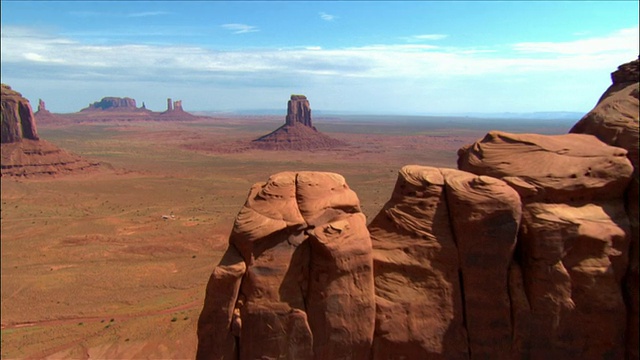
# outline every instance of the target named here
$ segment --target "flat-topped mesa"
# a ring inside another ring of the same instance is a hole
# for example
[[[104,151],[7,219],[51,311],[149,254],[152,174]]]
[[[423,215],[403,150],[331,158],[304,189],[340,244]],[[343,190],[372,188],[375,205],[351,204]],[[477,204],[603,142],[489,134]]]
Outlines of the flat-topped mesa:
[[[176,100],[178,101],[174,101],[173,105],[174,109],[174,111],[184,111],[182,107],[182,100]]]
[[[86,108],[82,109],[81,112],[88,111],[104,111],[102,110],[111,111],[134,111],[139,110],[136,105],[135,99],[130,98],[126,97],[122,98],[118,97],[106,97],[101,99],[101,101],[95,102],[91,104]]]
[[[286,120],[286,125],[291,126],[295,125],[300,124],[313,128],[311,117],[311,110],[306,96],[302,95],[291,95],[288,105]]]
[[[1,143],[7,143],[18,142],[24,139],[39,140],[36,127],[34,114],[28,100],[22,96],[19,92],[12,90],[10,86],[2,84],[1,89]]]

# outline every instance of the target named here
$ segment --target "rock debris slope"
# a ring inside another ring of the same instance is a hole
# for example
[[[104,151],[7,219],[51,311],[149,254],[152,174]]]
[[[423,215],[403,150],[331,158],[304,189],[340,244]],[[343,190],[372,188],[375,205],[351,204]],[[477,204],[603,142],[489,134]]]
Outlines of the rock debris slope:
[[[586,115],[569,134],[550,136],[492,131],[479,141],[459,149],[458,170],[409,165],[402,168],[389,200],[367,228],[357,198],[338,174],[306,172],[279,173],[251,189],[246,204],[237,216],[227,252],[211,276],[198,326],[198,359],[638,359],[637,154],[637,70],[637,62],[623,65],[612,76],[614,83],[591,113]]]
[[[90,162],[76,155],[71,154],[50,143],[40,139],[37,133],[35,118],[29,103],[20,93],[12,90],[10,86],[2,84],[1,110],[2,114],[1,123],[1,159],[0,164],[1,176],[17,176],[52,175],[90,169],[96,167],[97,163]]]

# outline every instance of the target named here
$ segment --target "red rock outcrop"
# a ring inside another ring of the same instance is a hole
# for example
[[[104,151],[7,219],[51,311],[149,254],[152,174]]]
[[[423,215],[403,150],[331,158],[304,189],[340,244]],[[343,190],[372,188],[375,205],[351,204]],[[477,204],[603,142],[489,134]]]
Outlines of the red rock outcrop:
[[[636,60],[622,65],[616,71],[611,74],[612,84],[605,92],[593,110],[584,116],[569,132],[591,134],[605,143],[626,149],[627,155],[634,167],[634,175],[627,191],[627,209],[632,231],[628,272],[626,280],[627,303],[630,308],[628,323],[628,358],[640,359],[639,348],[639,308],[640,298],[639,291],[640,273],[639,256],[640,252],[639,239],[639,197],[638,190],[640,186],[639,167],[639,117],[640,60]]]
[[[254,185],[244,206],[237,217],[230,238],[227,252],[210,277],[204,307],[198,322],[198,359],[243,359],[268,358],[309,359],[348,358],[368,358],[373,335],[375,315],[371,244],[364,217],[360,210],[358,198],[340,175],[329,173],[305,172],[286,172],[271,176],[267,182]]]
[[[330,149],[348,145],[339,140],[330,137],[320,132],[312,125],[311,114],[311,110],[307,98],[303,95],[291,95],[291,99],[289,100],[285,124],[274,131],[250,142],[252,147],[267,150],[303,150]]]
[[[39,140],[34,116],[29,102],[19,92],[12,90],[10,86],[3,84],[1,86],[1,143],[9,143],[18,142],[24,139]]]
[[[526,294],[526,302],[514,305],[515,337],[524,340],[514,348],[514,356],[521,358],[623,358],[625,350],[626,311],[621,286],[621,282],[627,268],[630,229],[622,197],[633,171],[624,149],[608,146],[590,135],[572,134],[553,136],[491,132],[483,139],[459,151],[459,169],[479,174],[501,178],[518,192],[523,202],[523,215],[519,238],[519,269],[513,270],[522,273],[522,289],[510,290]]]
[[[91,104],[86,108],[80,110],[81,112],[88,111],[133,111],[144,110],[137,108],[135,99],[130,98],[126,97],[122,98],[118,97],[106,97],[100,100],[102,101],[95,102]]]
[[[94,168],[99,164],[87,161],[76,155],[71,154],[39,138],[37,134],[35,118],[28,100],[19,93],[13,90],[9,86],[2,84],[2,97],[1,104],[2,110],[1,127],[2,131],[1,158],[0,162],[1,176],[16,176],[53,175]]]

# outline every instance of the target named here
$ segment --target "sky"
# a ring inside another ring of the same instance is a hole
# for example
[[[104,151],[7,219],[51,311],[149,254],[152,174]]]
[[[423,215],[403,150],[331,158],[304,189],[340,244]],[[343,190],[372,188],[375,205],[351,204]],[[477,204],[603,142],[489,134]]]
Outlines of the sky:
[[[314,111],[371,114],[430,115],[439,114],[569,111],[587,113],[611,83],[610,73],[639,55],[638,1],[410,1],[406,2],[366,1],[148,1],[1,1],[1,81],[24,95],[35,108],[41,98],[51,112],[75,112],[106,96],[131,97],[151,110],[165,111],[167,98],[181,100],[186,111],[243,111],[257,109],[285,110],[290,94],[306,94]]]

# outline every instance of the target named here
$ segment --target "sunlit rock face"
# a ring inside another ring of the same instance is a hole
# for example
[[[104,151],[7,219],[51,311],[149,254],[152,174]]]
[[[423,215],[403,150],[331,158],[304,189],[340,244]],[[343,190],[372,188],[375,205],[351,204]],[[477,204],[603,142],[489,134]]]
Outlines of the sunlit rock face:
[[[39,140],[34,116],[29,102],[19,92],[12,90],[10,86],[2,84],[1,89],[1,143],[11,143],[21,141],[22,139]]]

